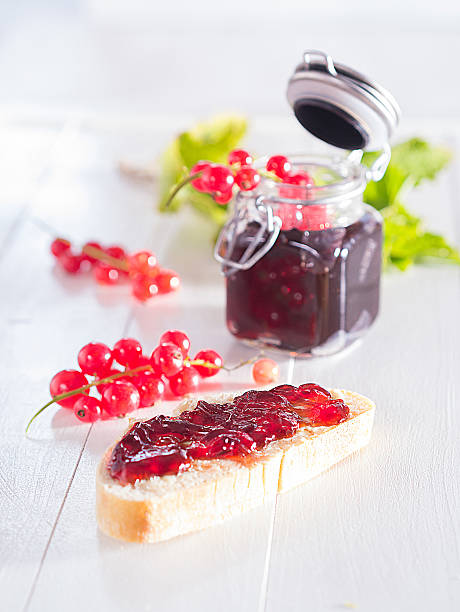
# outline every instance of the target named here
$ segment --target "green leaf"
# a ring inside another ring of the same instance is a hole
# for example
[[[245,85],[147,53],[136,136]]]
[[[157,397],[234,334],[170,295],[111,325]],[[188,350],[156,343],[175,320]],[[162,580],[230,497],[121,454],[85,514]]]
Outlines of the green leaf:
[[[364,201],[379,210],[397,201],[398,196],[401,191],[403,186],[409,179],[408,175],[403,172],[397,165],[390,164],[383,178],[377,182],[369,182],[364,192],[363,197]]]
[[[451,151],[444,147],[432,145],[420,138],[413,138],[397,145],[392,150],[392,162],[396,166],[404,173],[411,178],[411,181],[415,187],[424,179],[433,180],[439,172],[448,164],[451,159],[452,155]]]
[[[160,211],[175,212],[194,195],[198,193],[190,188],[184,188],[177,194],[166,209],[165,205],[173,188],[188,172],[193,165],[200,160],[205,159],[215,162],[224,162],[230,150],[236,147],[246,132],[247,122],[244,117],[237,115],[221,115],[204,122],[199,123],[190,130],[182,133],[170,144],[161,157],[158,187],[159,205]],[[210,213],[213,218],[220,219],[223,215],[210,206],[200,197],[196,197],[191,205],[204,214]],[[214,202],[221,210],[225,210]],[[213,200],[208,195],[206,199]]]
[[[384,221],[384,260],[386,264],[393,264],[403,271],[413,264],[432,258],[449,261],[460,264],[460,252],[450,245],[444,237],[424,230],[422,220],[409,213],[401,204],[395,204],[382,210]]]
[[[189,169],[196,163],[201,160],[209,160],[215,162],[225,162],[228,154],[239,143],[246,132],[247,126],[247,121],[242,116],[218,116],[206,122],[199,123],[191,130],[180,134],[178,138],[178,147],[182,162]]]
[[[424,179],[433,180],[436,176],[449,162],[451,158],[451,152],[444,147],[434,146],[419,138],[413,138],[393,146],[391,159],[384,177],[378,182],[370,182],[364,193],[364,200],[378,209],[394,203],[398,200],[403,186],[409,185],[416,186]],[[369,152],[363,155],[363,162],[369,167],[380,153]]]

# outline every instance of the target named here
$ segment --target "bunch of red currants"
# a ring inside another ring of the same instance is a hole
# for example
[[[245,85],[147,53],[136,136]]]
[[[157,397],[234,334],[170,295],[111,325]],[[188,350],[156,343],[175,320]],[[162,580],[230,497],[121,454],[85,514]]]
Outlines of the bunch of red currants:
[[[228,155],[228,165],[218,164],[207,161],[200,161],[191,168],[187,182],[191,182],[192,186],[198,191],[211,194],[217,203],[225,205],[232,199],[234,186],[246,192],[254,189],[259,185],[262,173],[253,167],[253,157],[246,151],[242,149],[235,149]],[[266,170],[274,178],[288,184],[298,186],[309,186],[314,183],[308,172],[300,171],[293,172],[292,166],[287,157],[280,155],[271,156],[266,165]],[[286,192],[283,197],[289,197]]]
[[[165,294],[177,290],[180,286],[180,279],[175,271],[161,268],[154,253],[146,250],[129,254],[120,246],[103,247],[98,242],[87,242],[78,253],[74,252],[70,241],[57,237],[52,243],[50,248],[59,266],[69,274],[75,274],[92,269],[93,275],[97,283],[103,285],[115,285],[126,281],[131,283],[131,290],[134,297],[141,301],[145,301],[160,294]]]
[[[88,343],[78,353],[79,370],[63,370],[54,376],[50,384],[50,392],[55,401],[62,406],[73,410],[77,418],[85,422],[93,422],[104,416],[123,416],[136,409],[150,406],[163,397],[167,385],[174,396],[181,397],[198,389],[200,377],[205,378],[216,375],[223,366],[223,360],[216,351],[209,349],[199,351],[193,360],[189,357],[190,341],[186,333],[176,330],[169,330],[164,333],[150,357],[143,354],[142,346],[137,340],[130,338],[123,338],[116,343],[112,350],[104,343]],[[94,389],[100,397],[90,396],[90,389]],[[88,377],[93,377],[92,383]]]

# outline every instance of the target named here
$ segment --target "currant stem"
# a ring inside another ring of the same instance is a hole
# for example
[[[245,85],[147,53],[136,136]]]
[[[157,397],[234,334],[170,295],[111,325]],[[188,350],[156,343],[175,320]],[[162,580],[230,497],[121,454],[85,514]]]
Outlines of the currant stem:
[[[155,371],[151,365],[144,365],[136,368],[108,376],[102,379],[95,380],[88,384],[68,392],[60,394],[55,396],[35,413],[29,421],[24,432],[27,434],[31,424],[46,408],[55,403],[72,396],[77,395],[90,388],[97,385],[112,382],[112,381],[122,377],[135,375],[137,372],[146,370]]]
[[[247,360],[240,362],[233,366],[224,366],[226,365],[217,366],[216,364],[200,359],[191,360],[187,359],[185,361],[191,366],[195,365],[223,370],[230,372],[240,368],[241,367],[252,364],[265,354],[261,352],[255,356]]]
[[[126,259],[118,259],[111,256],[101,249],[88,245],[83,247],[82,252],[83,253],[92,257],[98,260],[109,264],[114,268],[125,271],[129,270],[128,264]]]
[[[173,187],[164,206],[167,208],[169,207],[172,201],[179,191],[186,185],[194,180],[195,180],[201,176],[204,170],[202,170],[194,174],[188,176],[183,179]]]

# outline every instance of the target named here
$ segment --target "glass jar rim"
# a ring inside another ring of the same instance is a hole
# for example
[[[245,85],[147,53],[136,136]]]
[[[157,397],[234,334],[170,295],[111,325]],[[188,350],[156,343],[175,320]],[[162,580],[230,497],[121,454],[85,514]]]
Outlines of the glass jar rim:
[[[325,204],[337,202],[344,198],[352,198],[363,193],[367,184],[366,173],[367,169],[359,163],[344,156],[310,155],[295,154],[287,156],[294,169],[300,169],[304,166],[327,169],[337,174],[338,180],[319,185],[297,185],[275,180],[269,177],[263,176],[260,185],[264,192],[264,199],[269,202],[273,201],[301,205]],[[268,158],[267,156],[256,160],[253,166],[257,169],[265,168]],[[279,192],[284,188],[284,194]]]

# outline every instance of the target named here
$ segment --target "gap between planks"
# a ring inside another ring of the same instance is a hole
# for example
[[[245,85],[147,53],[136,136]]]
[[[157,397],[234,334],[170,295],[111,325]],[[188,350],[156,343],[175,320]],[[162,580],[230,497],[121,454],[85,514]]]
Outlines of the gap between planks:
[[[276,514],[278,498],[278,493],[275,497],[268,536],[266,553],[264,565],[264,569],[261,584],[258,609],[258,612],[265,612],[267,604],[268,587],[270,572],[271,558],[273,538],[276,518]],[[286,384],[292,384],[295,362],[295,358],[291,356],[289,359]]]

